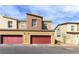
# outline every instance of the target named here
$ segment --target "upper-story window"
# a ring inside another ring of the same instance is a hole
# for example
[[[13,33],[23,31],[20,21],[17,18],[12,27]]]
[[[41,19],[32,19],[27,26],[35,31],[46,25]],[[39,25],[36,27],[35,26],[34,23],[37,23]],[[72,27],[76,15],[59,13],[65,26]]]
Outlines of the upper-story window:
[[[36,19],[32,19],[32,26],[35,26],[36,24]]]
[[[43,29],[48,29],[48,27],[46,22],[44,22]]]
[[[22,22],[21,27],[22,29],[26,29],[26,23]]]
[[[11,28],[12,28],[12,21],[8,21],[8,27]]]
[[[71,26],[71,31],[74,31],[74,26]]]

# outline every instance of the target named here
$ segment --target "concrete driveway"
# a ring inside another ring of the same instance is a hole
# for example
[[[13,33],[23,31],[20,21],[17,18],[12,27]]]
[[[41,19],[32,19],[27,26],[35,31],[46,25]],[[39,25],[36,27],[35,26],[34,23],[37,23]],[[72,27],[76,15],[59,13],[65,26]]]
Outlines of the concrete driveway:
[[[79,52],[79,46],[73,47],[59,46],[29,46],[19,45],[21,46],[17,45],[0,45],[0,54],[78,54]]]

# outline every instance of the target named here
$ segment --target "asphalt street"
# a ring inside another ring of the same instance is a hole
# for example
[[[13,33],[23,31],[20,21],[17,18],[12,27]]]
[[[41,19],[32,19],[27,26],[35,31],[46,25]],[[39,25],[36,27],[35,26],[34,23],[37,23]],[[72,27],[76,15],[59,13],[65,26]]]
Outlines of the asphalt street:
[[[6,45],[8,46],[4,45],[1,45],[0,48],[0,54],[79,54],[79,46],[74,47],[70,47],[58,46],[27,46],[21,45],[22,46],[15,45],[17,46],[13,45]]]

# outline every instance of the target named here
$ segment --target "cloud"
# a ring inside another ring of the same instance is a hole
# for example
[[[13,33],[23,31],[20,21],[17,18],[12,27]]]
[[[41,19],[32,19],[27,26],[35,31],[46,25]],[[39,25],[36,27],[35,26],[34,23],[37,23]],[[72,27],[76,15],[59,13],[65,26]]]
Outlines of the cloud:
[[[20,19],[24,19],[25,21],[26,17],[26,14],[25,13],[31,12],[32,13],[43,16],[44,18],[44,20],[52,20],[53,23],[51,24],[54,25],[54,27],[61,23],[66,22],[79,22],[79,15],[78,17],[79,13],[79,6],[75,5],[20,5],[14,6],[15,5],[6,6],[8,5],[4,6],[6,5],[2,6],[4,5],[0,6],[0,13],[5,15]]]
[[[70,6],[65,6],[63,9],[64,12],[70,12],[74,13],[79,12],[79,6],[77,5],[72,5]]]
[[[41,15],[45,17],[47,19],[52,19],[50,20],[59,18],[60,20],[60,18],[69,17],[73,17],[74,13],[73,12],[75,8],[78,10],[77,7],[73,6],[75,7],[71,6],[65,6],[59,5],[61,6],[53,5],[46,5],[42,6],[38,5],[37,6],[35,5],[31,5],[33,6],[29,6],[30,12],[35,13],[39,15]],[[70,9],[71,9],[71,10],[70,11]],[[73,9],[73,10],[72,11],[72,9]],[[76,11],[76,10],[75,9],[75,11]]]
[[[10,6],[6,5],[2,5],[1,7],[0,5],[0,13],[4,15],[8,16],[19,19],[20,17],[21,19],[24,18],[23,14],[19,11],[17,7],[12,5]]]

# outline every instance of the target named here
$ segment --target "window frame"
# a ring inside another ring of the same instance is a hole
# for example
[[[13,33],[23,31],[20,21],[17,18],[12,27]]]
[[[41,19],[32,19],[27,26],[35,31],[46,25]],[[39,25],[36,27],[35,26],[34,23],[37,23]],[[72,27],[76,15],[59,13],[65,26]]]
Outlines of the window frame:
[[[12,28],[12,24],[13,22],[12,21],[8,21],[8,28]]]
[[[72,24],[71,29],[71,31],[74,31],[74,26]]]
[[[25,27],[26,24],[23,22],[21,22],[21,29],[26,29],[26,25]]]
[[[48,25],[47,22],[44,22],[43,26],[44,27],[42,28],[47,30],[48,29]]]
[[[57,35],[57,37],[61,37],[61,35]]]
[[[32,27],[34,27],[36,25],[37,19],[32,19]]]

